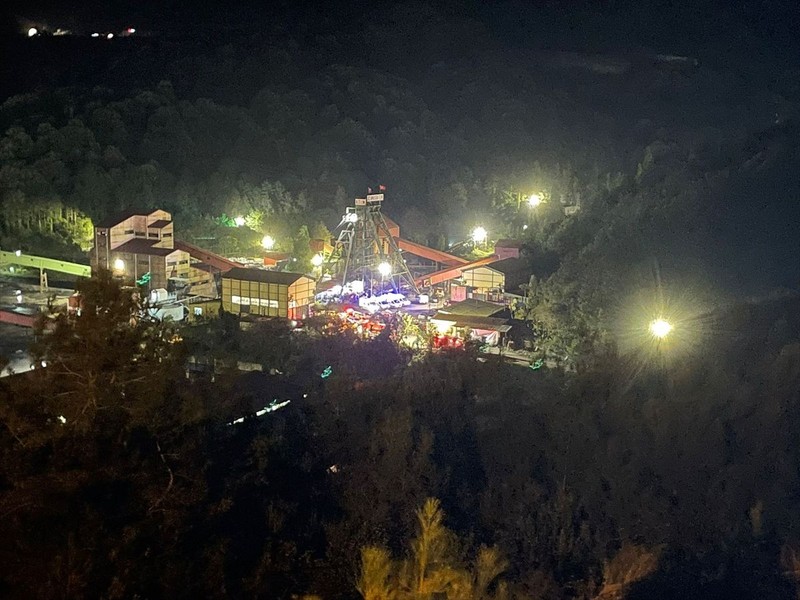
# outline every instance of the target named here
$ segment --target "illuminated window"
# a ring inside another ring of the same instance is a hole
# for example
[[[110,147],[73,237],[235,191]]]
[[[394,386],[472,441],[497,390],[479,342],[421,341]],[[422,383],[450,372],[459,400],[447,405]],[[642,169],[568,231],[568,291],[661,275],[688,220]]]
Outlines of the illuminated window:
[[[231,302],[234,304],[241,304],[241,300],[240,296],[236,295],[233,295],[231,298]]]

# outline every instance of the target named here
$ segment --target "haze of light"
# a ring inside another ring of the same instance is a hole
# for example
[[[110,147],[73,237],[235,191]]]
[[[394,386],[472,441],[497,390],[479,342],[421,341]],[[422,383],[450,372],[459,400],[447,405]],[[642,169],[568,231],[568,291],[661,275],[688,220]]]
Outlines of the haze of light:
[[[650,332],[657,338],[662,339],[668,335],[673,329],[672,325],[667,321],[662,318],[657,318],[650,323],[649,328]]]
[[[474,229],[472,233],[472,238],[473,242],[478,243],[482,243],[487,240],[488,233],[486,229],[479,226]]]

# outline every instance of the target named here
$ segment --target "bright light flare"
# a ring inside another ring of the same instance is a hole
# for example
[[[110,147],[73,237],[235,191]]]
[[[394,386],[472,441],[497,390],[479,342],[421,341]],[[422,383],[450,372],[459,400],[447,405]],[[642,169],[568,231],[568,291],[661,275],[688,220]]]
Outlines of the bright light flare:
[[[113,39],[114,35],[113,33],[108,33],[106,37],[106,38],[110,40],[111,39]]]
[[[484,227],[480,226],[473,229],[472,234],[472,238],[473,242],[478,243],[482,243],[486,241],[488,236],[487,230]]]
[[[114,260],[113,266],[115,271],[124,271],[126,265],[124,260],[119,258]]]
[[[673,326],[667,321],[660,317],[653,320],[649,325],[649,330],[652,335],[656,338],[661,339],[665,338],[673,329]]]
[[[319,267],[324,263],[324,258],[321,253],[320,255],[319,253],[312,256],[311,260],[311,264],[315,267]]]
[[[388,262],[383,262],[378,265],[378,272],[384,277],[389,277],[392,273],[392,267]]]
[[[268,251],[273,249],[275,245],[275,241],[273,237],[269,235],[265,235],[261,240],[261,244],[264,249]]]
[[[608,323],[622,361],[621,377],[627,381],[625,389],[639,381],[640,377],[659,369],[673,370],[703,356],[710,349],[709,345],[721,332],[717,327],[717,313],[721,297],[707,282],[696,276],[673,281],[669,286],[663,285],[658,271],[655,275],[642,269],[637,289],[621,296],[610,311]],[[650,277],[654,277],[652,284],[646,280]],[[634,271],[632,282],[636,279]]]
[[[245,225],[246,221],[244,217],[240,215],[234,218],[234,223],[237,227],[241,227]]]
[[[39,33],[38,32],[37,28],[33,27],[32,27],[28,29],[27,34],[28,37],[33,37],[37,35]]]
[[[529,206],[534,207],[534,208],[538,206],[542,203],[542,199],[540,195],[536,193],[534,193],[527,199]]]

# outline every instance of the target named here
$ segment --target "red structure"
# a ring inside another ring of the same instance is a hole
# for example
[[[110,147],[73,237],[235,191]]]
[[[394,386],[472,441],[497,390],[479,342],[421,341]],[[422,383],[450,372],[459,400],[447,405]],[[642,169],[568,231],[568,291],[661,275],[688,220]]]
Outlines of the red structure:
[[[395,238],[398,247],[402,250],[423,258],[448,266],[453,266],[462,265],[468,263],[466,259],[438,250],[398,237]]]

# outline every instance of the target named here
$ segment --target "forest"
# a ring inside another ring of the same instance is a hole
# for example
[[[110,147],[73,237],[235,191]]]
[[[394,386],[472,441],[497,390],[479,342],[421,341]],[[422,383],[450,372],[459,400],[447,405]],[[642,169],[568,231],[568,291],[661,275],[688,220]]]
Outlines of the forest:
[[[0,384],[2,435],[0,589],[10,598],[467,598],[793,598],[798,581],[798,420],[800,380],[800,305],[796,296],[735,305],[715,315],[714,336],[676,354],[656,353],[645,344],[627,351],[606,351],[601,365],[571,373],[503,364],[501,356],[480,363],[474,350],[432,353],[404,350],[387,333],[369,342],[315,328],[301,335],[281,322],[264,322],[242,332],[231,316],[190,327],[132,319],[141,309],[107,274],[79,284],[86,304],[80,319],[57,316],[55,329],[33,348],[49,364],[28,376],[7,378]],[[213,372],[187,373],[189,355],[218,367]],[[238,373],[237,360],[261,363],[264,372]],[[271,412],[260,411],[278,402],[285,405]]]
[[[251,25],[186,27],[103,43],[77,38],[4,36],[0,120],[0,248],[85,262],[94,223],[123,211],[160,208],[173,212],[178,237],[229,256],[254,255],[266,231],[283,251],[306,252],[308,238],[327,236],[353,198],[379,183],[387,187],[385,211],[401,225],[403,236],[444,250],[481,223],[493,238],[519,238],[526,282],[511,291],[525,297],[516,309],[559,368],[525,369],[465,352],[412,352],[397,345],[390,330],[370,342],[328,333],[321,323],[302,336],[275,322],[242,331],[230,317],[187,327],[138,319],[140,307],[104,274],[78,283],[91,310],[79,319],[57,316],[54,332],[39,338],[32,351],[49,366],[0,381],[0,595],[15,598],[301,598],[428,599],[797,598],[800,580],[798,409],[800,405],[800,143],[800,72],[784,51],[769,52],[743,33],[734,48],[710,48],[697,21],[691,37],[614,44],[601,31],[635,29],[647,11],[579,27],[552,6],[525,32],[515,20],[515,2],[494,26],[447,3],[400,2],[353,9],[346,27],[326,14],[263,15]],[[654,309],[675,313],[681,334],[673,348],[658,347],[640,329]],[[215,375],[187,373],[190,357],[219,367]],[[518,198],[536,191],[547,200],[533,212]],[[264,373],[238,373],[239,361],[260,364]],[[727,12],[713,23],[739,33]],[[232,215],[245,216],[246,228],[227,227]],[[255,413],[290,399],[280,410]]]

